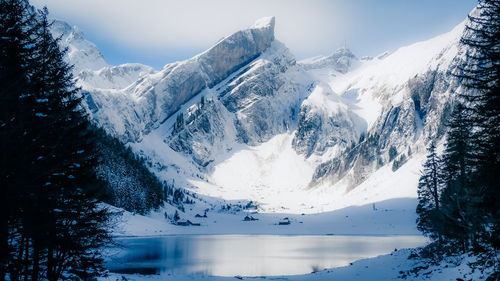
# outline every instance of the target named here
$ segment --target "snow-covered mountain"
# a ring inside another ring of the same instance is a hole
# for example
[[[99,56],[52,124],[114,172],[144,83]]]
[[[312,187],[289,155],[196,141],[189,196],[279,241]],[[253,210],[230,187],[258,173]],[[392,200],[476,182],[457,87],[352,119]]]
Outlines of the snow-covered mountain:
[[[55,22],[54,33],[69,50],[67,60],[75,65],[74,74],[85,95],[85,106],[94,120],[108,132],[126,142],[138,153],[146,157],[155,173],[161,178],[198,193],[228,199],[244,199],[256,201],[266,210],[296,212],[317,212],[394,197],[414,197],[422,155],[428,142],[444,135],[443,120],[449,112],[456,92],[461,90],[460,83],[450,74],[464,55],[458,44],[464,28],[464,22],[448,33],[374,58],[359,59],[347,49],[336,50],[332,55],[297,62],[285,45],[274,38],[275,18],[262,18],[252,26],[224,38],[206,51],[188,60],[168,64],[159,71],[140,64],[108,66],[95,45],[85,40],[81,32],[62,22]],[[381,178],[392,179],[381,184]]]
[[[353,113],[360,117],[366,127],[364,142],[357,142],[338,157],[333,158],[318,166],[313,177],[312,185],[322,182],[336,183],[342,179],[350,190],[362,182],[377,169],[390,163],[393,157],[402,162],[411,157],[412,152],[422,152],[430,139],[439,138],[444,133],[443,120],[448,114],[456,92],[461,91],[459,81],[451,74],[461,60],[463,50],[459,51],[459,41],[464,29],[464,22],[448,33],[429,40],[401,48],[394,53],[381,58],[362,62],[360,66],[347,74],[332,73],[325,69],[312,70],[318,79],[326,82],[350,107]],[[392,146],[396,149],[397,155],[391,157],[388,152]]]

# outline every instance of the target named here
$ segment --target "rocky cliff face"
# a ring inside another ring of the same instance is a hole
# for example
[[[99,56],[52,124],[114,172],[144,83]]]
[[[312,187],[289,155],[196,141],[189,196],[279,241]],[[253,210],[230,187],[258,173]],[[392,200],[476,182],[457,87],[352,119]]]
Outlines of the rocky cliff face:
[[[128,89],[126,94],[136,97],[142,106],[155,105],[139,112],[142,125],[139,129],[142,133],[147,133],[163,122],[175,112],[185,103],[203,90],[214,86],[226,78],[232,73],[254,59],[270,46],[274,39],[274,18],[268,18],[246,30],[240,31],[223,39],[207,51],[189,60],[165,66],[159,73],[144,78]],[[130,121],[135,124],[135,120]]]
[[[91,65],[94,72],[85,71],[78,74],[79,83],[87,93],[86,98],[91,113],[95,120],[109,132],[125,141],[139,141],[143,135],[156,128],[175,112],[185,103],[205,89],[211,88],[225,79],[231,74],[260,55],[269,47],[274,40],[274,18],[264,18],[248,29],[237,32],[223,39],[207,51],[191,59],[166,65],[161,71],[155,72],[150,68],[139,65],[125,65],[117,67],[100,69],[95,72],[100,64]],[[69,60],[79,66],[79,60],[74,60],[70,53]],[[87,64],[83,64],[76,69],[85,68]],[[70,44],[66,40],[62,44]],[[83,48],[89,50],[94,48]]]
[[[309,158],[313,154],[317,156],[329,155],[329,157],[336,155],[357,140],[360,133],[356,127],[356,117],[341,100],[339,96],[333,92],[329,86],[325,84],[319,83],[313,86],[312,91],[306,100],[301,104],[297,119],[297,128],[293,140],[292,145],[296,152],[304,155]]]
[[[181,123],[180,128],[173,128],[170,140],[165,140],[173,150],[193,156],[195,162],[204,167],[214,160],[222,152],[230,150],[237,142],[253,145],[264,142],[276,135],[285,132],[294,126],[295,113],[304,90],[304,84],[291,79],[294,75],[300,75],[300,70],[296,68],[294,59],[285,46],[278,42],[273,42],[269,48],[261,55],[251,62],[214,87],[201,93],[205,102],[191,106],[186,112],[187,119]]]
[[[83,34],[76,26],[72,27],[64,21],[54,21],[51,30],[54,38],[60,38],[60,42],[63,46],[68,48],[66,56],[69,62],[74,65],[74,73],[77,74],[83,70],[98,70],[104,67],[108,66],[96,45],[86,40],[85,39]]]
[[[164,141],[175,151],[192,157],[193,161],[201,167],[205,167],[213,161],[218,153],[231,149],[236,136],[236,130],[234,124],[234,116],[223,106],[219,100],[211,98],[207,98],[201,102],[192,106],[185,120],[179,121],[174,127],[171,133]]]
[[[300,71],[295,67],[295,59],[284,45],[274,41],[270,48],[262,55],[239,72],[226,84],[221,86],[218,97],[227,109],[235,115],[237,133],[239,141],[249,144],[257,144],[268,140],[273,136],[286,130],[291,126],[294,119],[294,110],[299,102],[304,84],[291,78]]]

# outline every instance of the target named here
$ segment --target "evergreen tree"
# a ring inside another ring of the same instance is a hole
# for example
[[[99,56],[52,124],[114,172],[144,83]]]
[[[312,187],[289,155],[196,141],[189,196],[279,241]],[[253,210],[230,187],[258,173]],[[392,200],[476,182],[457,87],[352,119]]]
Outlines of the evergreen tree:
[[[57,41],[51,37],[46,9],[36,14],[25,0],[0,0],[0,81],[2,85],[0,92],[0,127],[2,156],[0,169],[2,189],[1,199],[2,215],[1,228],[2,258],[0,266],[0,280],[56,280],[73,277],[87,278],[102,273],[102,258],[98,250],[110,240],[107,224],[109,217],[108,211],[98,206],[92,192],[100,186],[95,175],[96,160],[95,139],[92,135],[91,125],[81,110],[77,90],[74,86],[69,66],[63,60],[64,53],[59,50]]]
[[[463,252],[472,251],[479,253],[480,261],[485,265],[494,267],[496,271],[487,280],[497,280],[500,275],[498,268],[500,244],[500,181],[496,174],[500,169],[499,165],[500,161],[499,149],[500,145],[500,74],[500,0],[482,0],[469,18],[465,33],[461,40],[462,44],[467,47],[466,61],[458,67],[455,76],[460,79],[467,90],[461,97],[463,101],[456,106],[447,125],[448,129],[447,140],[441,166],[442,176],[436,179],[442,181],[442,191],[437,193],[437,201],[432,202],[424,192],[423,186],[434,186],[425,182],[432,178],[430,171],[423,174],[419,185],[418,228],[431,237],[445,238],[447,249],[455,252],[459,249]],[[432,163],[434,153],[430,152],[426,164]],[[437,215],[427,212],[433,207],[437,208]]]
[[[449,130],[447,136],[446,147],[443,156],[443,179],[446,186],[442,194],[441,211],[443,218],[439,225],[442,227],[442,234],[448,238],[447,241],[460,245],[465,252],[474,240],[474,234],[477,229],[477,218],[474,209],[480,201],[482,196],[477,190],[473,180],[475,163],[475,148],[474,143],[471,139],[472,131],[472,125],[469,112],[461,102],[455,108],[450,117]]]
[[[482,240],[482,243],[492,246],[496,250],[500,249],[500,181],[497,173],[500,169],[500,112],[500,0],[484,0],[479,3],[476,13],[469,16],[469,22],[466,27],[466,32],[460,43],[470,48],[467,54],[467,62],[458,68],[459,72],[454,74],[463,81],[465,86],[469,89],[463,96],[467,102],[467,108],[471,113],[474,130],[470,138],[475,142],[476,146],[474,181],[477,190],[483,194],[483,198],[475,211],[482,220],[481,226],[483,230],[480,236],[475,238]]]
[[[391,146],[389,150],[389,162],[390,162],[394,159],[395,159],[398,154],[396,147],[392,146]]]
[[[433,142],[428,149],[427,159],[423,167],[422,175],[419,180],[418,189],[418,203],[416,211],[418,215],[417,222],[417,228],[425,234],[434,239],[439,238],[439,234],[440,202],[440,196],[442,188],[442,181],[440,167],[440,159],[435,150],[435,144]]]
[[[29,35],[32,31],[32,25],[35,17],[28,12],[26,3],[19,1],[9,1],[1,0],[0,5],[0,86],[0,135],[0,256],[0,280],[4,280],[7,273],[7,267],[11,267],[10,262],[13,257],[14,251],[11,241],[17,237],[12,236],[13,229],[21,229],[20,219],[21,211],[19,207],[24,194],[20,188],[26,186],[29,179],[20,175],[26,174],[30,167],[29,162],[25,161],[30,154],[29,149],[30,139],[25,135],[26,127],[30,126],[30,119],[26,113],[29,104],[33,105],[33,98],[28,91],[29,79],[30,54],[34,39]]]
[[[64,274],[73,273],[80,277],[87,277],[102,273],[102,258],[97,250],[109,240],[106,224],[109,216],[106,210],[98,207],[94,194],[99,187],[95,174],[95,168],[97,164],[96,140],[90,123],[79,106],[80,102],[77,90],[74,86],[70,67],[63,60],[64,53],[59,50],[58,42],[52,38],[49,28],[50,24],[47,18],[48,13],[45,8],[40,14],[39,27],[37,34],[39,41],[35,49],[39,68],[32,78],[32,83],[38,91],[37,101],[42,105],[35,114],[44,124],[40,132],[41,146],[46,160],[43,166],[47,178],[43,179],[44,185],[50,183],[43,194],[47,200],[41,200],[49,203],[37,212],[39,217],[45,215],[50,227],[44,228],[46,237],[40,237],[47,249],[45,265],[48,280],[59,280]]]
[[[131,149],[126,147],[123,143],[109,135],[103,129],[96,129],[97,142],[99,163],[97,166],[97,174],[98,178],[104,181],[105,188],[100,191],[99,198],[103,201],[131,212],[142,214],[146,214],[152,209],[156,209],[163,203],[163,186],[156,176],[149,171],[145,164],[144,159],[136,156]]]

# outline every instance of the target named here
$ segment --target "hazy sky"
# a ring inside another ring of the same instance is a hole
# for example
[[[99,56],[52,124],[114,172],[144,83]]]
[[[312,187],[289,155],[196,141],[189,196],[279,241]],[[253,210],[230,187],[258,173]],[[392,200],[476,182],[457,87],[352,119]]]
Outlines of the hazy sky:
[[[47,6],[53,18],[61,19],[79,27],[88,39],[96,44],[110,65],[128,62],[140,62],[159,69],[165,64],[173,61],[186,59],[208,48],[221,38],[241,29],[252,25],[255,20],[265,16],[276,16],[276,38],[286,44],[298,59],[319,55],[328,55],[347,42],[347,46],[358,56],[374,56],[385,51],[393,51],[399,47],[430,38],[448,31],[464,19],[478,1],[471,0],[216,0],[30,0],[37,7]]]

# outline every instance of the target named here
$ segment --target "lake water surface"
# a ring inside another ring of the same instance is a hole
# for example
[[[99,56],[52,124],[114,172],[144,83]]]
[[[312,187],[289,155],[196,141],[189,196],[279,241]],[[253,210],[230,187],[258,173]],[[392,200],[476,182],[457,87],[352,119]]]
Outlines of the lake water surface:
[[[264,276],[304,274],[329,268],[345,266],[354,261],[389,253],[397,249],[424,246],[428,241],[421,236],[299,236],[263,235],[178,235],[172,236],[133,238],[122,238],[117,240],[123,247],[113,250],[107,265],[111,272],[126,273],[159,274],[199,274],[217,276]]]

